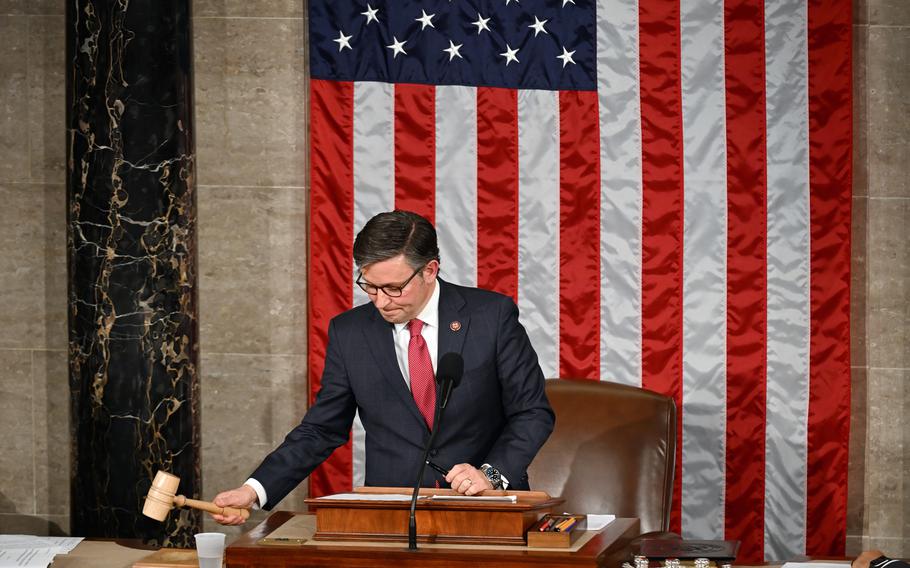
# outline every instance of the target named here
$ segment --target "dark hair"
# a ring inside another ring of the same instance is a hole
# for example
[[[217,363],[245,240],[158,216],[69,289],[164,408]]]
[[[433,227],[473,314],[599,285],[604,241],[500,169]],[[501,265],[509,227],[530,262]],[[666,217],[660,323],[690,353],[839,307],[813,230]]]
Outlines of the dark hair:
[[[406,261],[415,271],[432,260],[439,260],[439,252],[435,228],[427,219],[413,212],[398,210],[378,214],[371,218],[358,233],[354,241],[353,254],[356,266],[360,268],[399,256],[404,255]]]

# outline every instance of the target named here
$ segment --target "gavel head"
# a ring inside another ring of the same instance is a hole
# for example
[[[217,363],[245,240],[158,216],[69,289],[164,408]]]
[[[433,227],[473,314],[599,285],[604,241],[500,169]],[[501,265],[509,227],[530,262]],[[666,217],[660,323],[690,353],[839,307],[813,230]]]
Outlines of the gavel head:
[[[164,521],[170,511],[173,507],[174,499],[180,480],[179,478],[171,474],[159,470],[156,475],[148,492],[142,513],[146,516],[159,521]]]

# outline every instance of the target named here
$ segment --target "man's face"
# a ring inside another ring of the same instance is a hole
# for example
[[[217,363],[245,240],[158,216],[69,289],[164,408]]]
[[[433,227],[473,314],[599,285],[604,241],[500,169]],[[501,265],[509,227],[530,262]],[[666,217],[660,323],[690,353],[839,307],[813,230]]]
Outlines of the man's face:
[[[378,287],[400,287],[407,281],[399,297],[391,297],[382,290],[368,296],[385,320],[394,324],[407,322],[417,317],[427,303],[433,292],[438,271],[438,261],[433,260],[419,270],[416,276],[414,270],[406,261],[403,254],[390,259],[368,265],[363,268],[360,280]]]

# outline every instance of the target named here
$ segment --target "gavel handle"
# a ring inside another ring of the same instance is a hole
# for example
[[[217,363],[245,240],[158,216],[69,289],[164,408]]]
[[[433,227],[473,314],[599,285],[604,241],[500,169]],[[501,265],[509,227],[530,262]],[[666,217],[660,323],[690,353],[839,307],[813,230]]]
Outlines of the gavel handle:
[[[230,515],[239,515],[245,520],[249,518],[250,513],[248,509],[241,509],[229,507],[220,507],[211,502],[189,499],[182,495],[178,495],[174,497],[174,505],[178,507],[188,507],[205,511],[213,514]]]

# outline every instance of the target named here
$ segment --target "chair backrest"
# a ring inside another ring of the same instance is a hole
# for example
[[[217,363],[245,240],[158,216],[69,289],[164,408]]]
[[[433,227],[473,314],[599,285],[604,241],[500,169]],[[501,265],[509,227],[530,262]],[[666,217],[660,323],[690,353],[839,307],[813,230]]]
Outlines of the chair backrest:
[[[613,514],[641,519],[641,532],[668,531],[673,485],[676,439],[676,408],[673,399],[639,388],[602,381],[571,379],[551,379],[546,381],[546,392],[556,415],[555,429],[529,468],[529,480],[532,488],[565,498],[564,510],[569,512]]]

